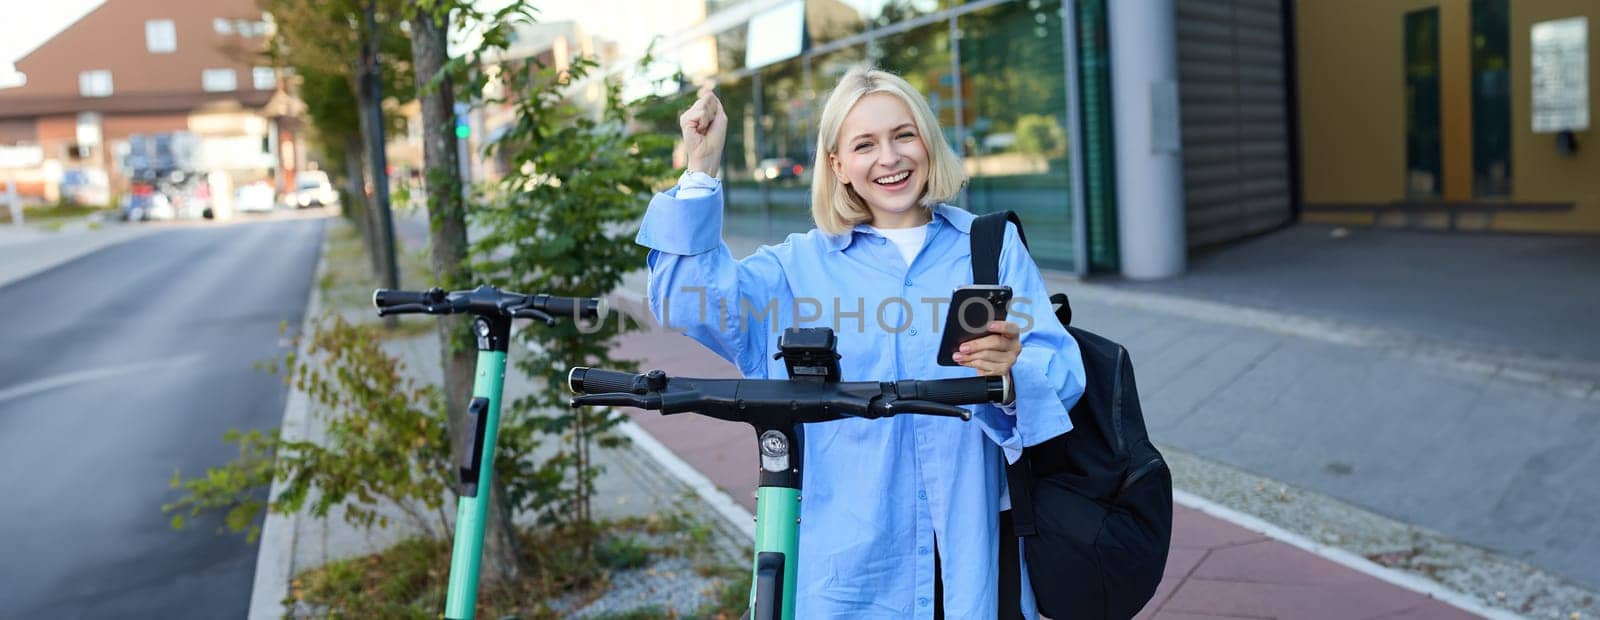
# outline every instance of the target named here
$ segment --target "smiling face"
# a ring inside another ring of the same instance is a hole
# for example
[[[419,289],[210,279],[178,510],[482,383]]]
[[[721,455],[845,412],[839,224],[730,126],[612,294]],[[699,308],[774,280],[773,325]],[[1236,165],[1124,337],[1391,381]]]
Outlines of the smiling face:
[[[831,164],[840,181],[853,189],[872,211],[874,225],[886,228],[910,227],[925,223],[928,215],[920,207],[928,180],[930,158],[911,111],[897,96],[879,92],[863,96],[850,110],[843,120]]]

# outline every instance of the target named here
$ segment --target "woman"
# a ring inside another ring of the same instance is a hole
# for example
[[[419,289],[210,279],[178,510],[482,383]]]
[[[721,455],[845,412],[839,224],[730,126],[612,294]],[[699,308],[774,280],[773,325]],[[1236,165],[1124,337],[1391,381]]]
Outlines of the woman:
[[[990,335],[965,344],[955,359],[969,370],[935,364],[940,334],[952,289],[972,282],[968,233],[974,215],[942,202],[955,196],[966,177],[924,98],[901,78],[861,67],[846,73],[826,103],[820,121],[812,194],[815,229],[735,261],[721,238],[723,196],[717,179],[728,119],[709,90],[680,118],[687,169],[675,187],[653,197],[636,241],[650,248],[650,308],[663,325],[680,329],[738,367],[746,378],[786,377],[784,363],[771,358],[784,327],[832,326],[837,336],[843,380],[935,379],[980,374],[1008,377],[1015,402],[1003,407],[976,406],[972,423],[932,416],[899,416],[883,420],[851,419],[807,425],[796,608],[797,616],[864,618],[993,617],[997,611],[999,512],[1008,506],[1002,457],[1015,461],[1023,449],[1070,430],[1068,411],[1082,393],[1084,371],[1076,343],[1052,317],[1040,272],[1011,227],[1000,261],[1000,280],[1014,289],[1013,320],[990,323]],[[1034,617],[1029,590],[1024,587],[1023,611]]]

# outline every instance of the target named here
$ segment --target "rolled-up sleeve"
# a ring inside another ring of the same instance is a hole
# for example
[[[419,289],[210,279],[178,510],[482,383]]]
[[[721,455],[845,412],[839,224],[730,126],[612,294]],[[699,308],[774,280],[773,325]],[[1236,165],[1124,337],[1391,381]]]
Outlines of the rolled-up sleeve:
[[[694,197],[678,198],[682,186],[675,186],[655,195],[649,204],[635,241],[640,245],[665,253],[683,255],[695,255],[711,251],[722,245],[722,207],[723,195],[719,184],[708,192],[695,187]]]
[[[1015,394],[1013,435],[1000,443],[1010,463],[1021,457],[1022,448],[1040,444],[1071,430],[1072,423],[1068,413],[1082,395],[1085,384],[1085,374],[1081,353],[1076,342],[1054,316],[1048,293],[1037,265],[1025,249],[1014,225],[1008,223],[1000,259],[1000,280],[1013,288],[1012,320],[1025,328],[1020,339],[1022,349],[1011,370]]]

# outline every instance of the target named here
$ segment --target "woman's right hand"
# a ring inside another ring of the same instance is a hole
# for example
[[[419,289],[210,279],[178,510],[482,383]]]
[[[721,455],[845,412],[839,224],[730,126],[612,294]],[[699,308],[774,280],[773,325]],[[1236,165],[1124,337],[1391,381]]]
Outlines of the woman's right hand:
[[[725,143],[727,127],[727,117],[719,100],[708,85],[700,90],[698,100],[680,116],[680,126],[682,130],[684,151],[687,162],[687,171],[696,171],[714,175],[720,167],[722,151]]]

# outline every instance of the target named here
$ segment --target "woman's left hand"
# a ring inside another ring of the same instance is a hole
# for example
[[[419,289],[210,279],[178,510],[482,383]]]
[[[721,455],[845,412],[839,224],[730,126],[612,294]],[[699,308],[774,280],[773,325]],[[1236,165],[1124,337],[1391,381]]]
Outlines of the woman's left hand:
[[[953,355],[953,359],[961,365],[978,370],[980,375],[995,376],[1008,376],[1021,351],[1019,325],[1008,321],[993,321],[988,326],[989,335],[963,343]]]

